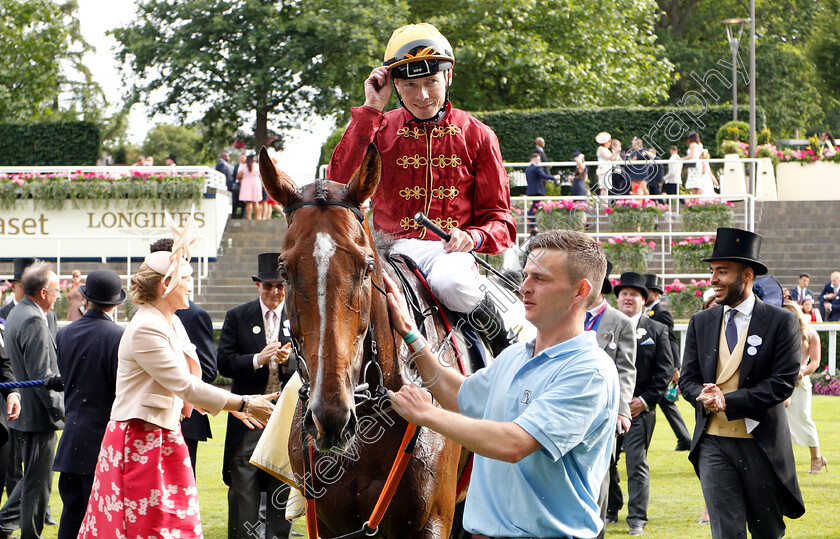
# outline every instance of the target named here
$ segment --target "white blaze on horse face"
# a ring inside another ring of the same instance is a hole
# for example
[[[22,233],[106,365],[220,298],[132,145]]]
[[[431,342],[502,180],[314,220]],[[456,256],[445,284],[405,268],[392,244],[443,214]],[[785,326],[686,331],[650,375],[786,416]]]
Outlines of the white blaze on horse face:
[[[329,269],[331,258],[336,253],[336,242],[329,234],[322,232],[317,232],[313,254],[316,264],[318,279],[318,302],[320,321],[320,339],[318,355],[319,359],[318,370],[318,379],[321,379],[321,371],[323,363],[323,349],[325,338],[327,314],[326,308],[327,276]]]

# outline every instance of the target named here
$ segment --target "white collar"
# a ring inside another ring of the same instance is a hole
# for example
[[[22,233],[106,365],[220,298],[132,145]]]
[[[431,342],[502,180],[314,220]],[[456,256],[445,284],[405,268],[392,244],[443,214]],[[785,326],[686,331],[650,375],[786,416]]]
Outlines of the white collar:
[[[602,307],[605,302],[606,304],[606,299],[605,297],[602,301],[594,306],[590,310],[586,311],[593,316],[593,317],[597,315]]]
[[[641,314],[645,311],[643,310],[638,313],[630,318],[634,327],[638,327],[639,322],[641,318]]]
[[[273,310],[276,316],[278,321],[282,319],[282,314],[284,306],[284,300],[277,308]],[[266,314],[270,310],[263,302],[260,297],[259,300],[263,320],[265,320]]]
[[[754,294],[750,293],[748,297],[740,304],[735,308],[740,314],[747,318],[751,317],[753,311],[755,306],[756,298]],[[724,317],[733,307],[728,306],[724,306]]]

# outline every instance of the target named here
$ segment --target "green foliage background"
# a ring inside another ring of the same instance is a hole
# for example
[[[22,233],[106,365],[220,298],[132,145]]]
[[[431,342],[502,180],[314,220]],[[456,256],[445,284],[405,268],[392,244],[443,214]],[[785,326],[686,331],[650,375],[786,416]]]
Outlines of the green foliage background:
[[[608,131],[613,137],[622,140],[623,147],[628,147],[633,136],[644,137],[646,143],[652,141],[662,149],[664,158],[668,157],[668,149],[672,144],[678,146],[684,154],[686,130],[675,140],[670,140],[663,130],[654,130],[657,123],[671,113],[686,122],[690,130],[700,126],[691,123],[688,116],[680,108],[664,107],[637,107],[629,108],[616,107],[596,109],[550,109],[519,111],[478,112],[474,115],[492,128],[499,139],[503,157],[507,162],[527,162],[534,147],[534,138],[541,135],[546,141],[546,154],[550,160],[569,161],[575,151],[583,151],[589,160],[595,160],[597,145],[593,138],[601,131]],[[731,119],[731,106],[710,106],[701,118],[706,127],[698,129],[701,139],[713,148],[712,142],[719,127]],[[760,127],[765,123],[763,111],[757,110],[757,122]],[[653,133],[653,137],[647,138],[648,133]]]
[[[83,166],[95,165],[99,156],[101,140],[101,133],[99,124],[91,122],[43,122],[30,124],[14,123],[0,124],[0,137],[3,141],[3,152],[0,152],[0,166],[17,166],[60,165]]]

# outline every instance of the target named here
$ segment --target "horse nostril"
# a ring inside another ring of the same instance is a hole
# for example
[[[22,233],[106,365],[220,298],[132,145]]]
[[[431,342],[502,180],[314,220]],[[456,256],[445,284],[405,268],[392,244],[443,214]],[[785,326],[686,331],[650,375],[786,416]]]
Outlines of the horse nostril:
[[[343,431],[343,436],[342,436],[345,441],[353,437],[355,433],[357,423],[356,414],[351,411],[350,417]]]

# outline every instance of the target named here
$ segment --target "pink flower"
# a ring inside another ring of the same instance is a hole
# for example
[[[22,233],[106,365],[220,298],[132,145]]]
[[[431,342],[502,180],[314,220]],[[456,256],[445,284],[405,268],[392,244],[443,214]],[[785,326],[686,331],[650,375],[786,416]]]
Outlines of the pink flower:
[[[652,250],[654,250],[656,245],[657,244],[653,241],[649,241],[651,242],[648,242],[648,247]]]
[[[819,156],[814,155],[812,158],[812,161],[815,161],[819,160]]]
[[[613,212],[612,208],[605,208],[605,210],[604,210],[606,214],[609,214]]]
[[[699,289],[695,291],[695,296],[700,297],[702,297],[703,294],[701,290],[700,291]]]

